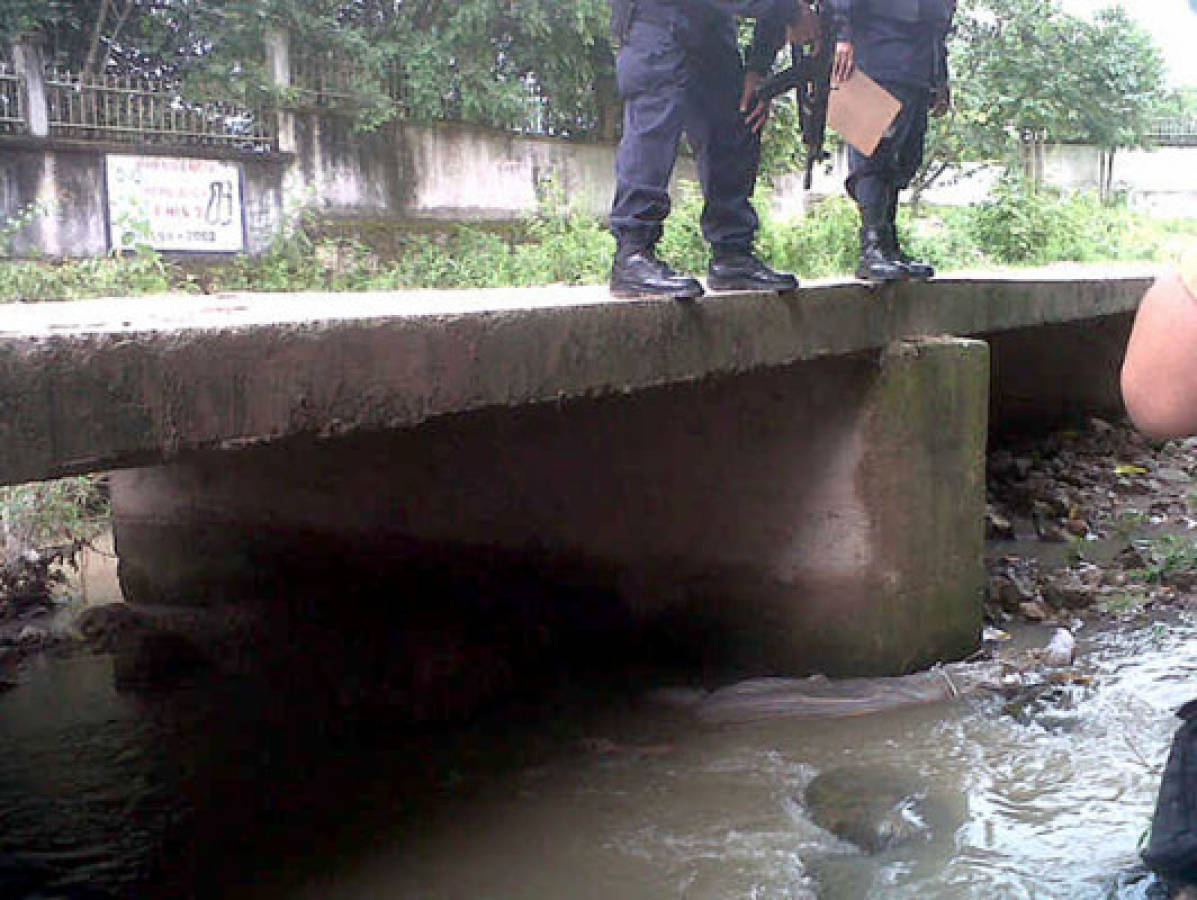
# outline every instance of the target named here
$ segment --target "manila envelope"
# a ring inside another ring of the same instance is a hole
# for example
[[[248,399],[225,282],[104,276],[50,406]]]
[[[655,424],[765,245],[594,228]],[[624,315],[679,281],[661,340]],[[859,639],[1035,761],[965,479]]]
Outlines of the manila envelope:
[[[832,86],[829,98],[827,120],[828,124],[861,153],[870,157],[900,111],[902,103],[857,67],[848,80]]]

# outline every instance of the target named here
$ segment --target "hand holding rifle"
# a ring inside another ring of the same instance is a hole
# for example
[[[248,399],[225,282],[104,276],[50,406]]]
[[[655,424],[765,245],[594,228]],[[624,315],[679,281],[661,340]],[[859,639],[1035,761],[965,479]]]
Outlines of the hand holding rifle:
[[[791,42],[792,66],[765,79],[755,79],[755,112],[765,105],[764,117],[768,115],[768,104],[776,97],[794,88],[797,92],[799,115],[807,160],[804,185],[807,190],[811,187],[813,167],[827,156],[823,149],[832,68],[834,59],[827,36],[829,32],[824,21],[825,0],[820,0],[811,6],[801,2],[801,15],[786,29]]]
[[[848,41],[838,41],[835,46],[835,51],[832,69],[832,83],[838,85],[848,80],[855,70],[854,45]]]
[[[780,91],[766,96],[761,93],[760,88],[763,78],[761,74],[753,71],[748,71],[745,76],[745,81],[739,109],[745,116],[745,121],[753,133],[760,133],[769,120],[772,100]],[[822,38],[821,22],[817,13],[805,2],[800,2],[798,17],[786,24],[787,41],[794,47],[817,44]]]

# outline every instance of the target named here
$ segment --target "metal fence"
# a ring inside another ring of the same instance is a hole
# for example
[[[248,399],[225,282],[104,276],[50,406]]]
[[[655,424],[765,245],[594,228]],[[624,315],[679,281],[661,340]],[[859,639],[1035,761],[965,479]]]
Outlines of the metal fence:
[[[194,101],[183,98],[177,84],[106,75],[84,76],[74,72],[57,70],[46,73],[45,82],[50,133],[58,137],[142,144],[219,147],[264,152],[277,150],[277,134],[273,116],[248,107],[225,101]]]
[[[351,64],[327,55],[311,55],[292,58],[291,91],[299,107],[316,107],[332,111],[355,105],[360,95],[353,85],[358,82],[366,81],[365,72]],[[402,109],[404,105],[404,89],[402,73],[398,66],[388,70],[381,86],[385,95]]]
[[[0,134],[22,134],[28,129],[23,105],[24,90],[22,80],[7,62],[0,60]]]
[[[300,108],[315,108],[332,113],[353,111],[362,100],[362,92],[355,88],[357,83],[376,84],[374,76],[367,77],[363,70],[346,61],[328,56],[314,55],[293,58],[290,90],[293,104]],[[550,105],[535,78],[529,76],[522,80],[523,93],[517,108],[511,110],[506,120],[477,122],[525,134],[552,135]],[[387,70],[381,84],[382,93],[395,106],[400,117],[409,116],[410,110],[401,67],[395,66]],[[460,94],[450,83],[442,97],[439,118],[449,121],[464,121],[462,110],[464,103]]]
[[[50,136],[76,140],[173,147],[216,147],[259,153],[278,151],[277,110],[266,106],[255,108],[225,100],[196,100],[185,97],[178,83],[104,74],[85,76],[71,70],[49,69],[44,74],[47,119]],[[319,110],[323,113],[354,112],[371,91],[361,92],[355,85],[378,85],[358,66],[319,55],[294,58],[290,90],[285,106]],[[547,135],[585,133],[583,122],[558,123],[551,105],[534,79],[526,78],[522,85],[522,95],[502,122],[489,121],[482,123],[526,134]],[[28,134],[25,85],[10,63],[0,58],[0,135]],[[393,103],[399,118],[410,114],[401,68],[395,66],[381,84],[385,102]],[[439,119],[462,121],[462,98],[450,90],[442,100]]]
[[[1149,138],[1155,142],[1167,146],[1197,146],[1197,118],[1165,118],[1155,120],[1149,132]]]

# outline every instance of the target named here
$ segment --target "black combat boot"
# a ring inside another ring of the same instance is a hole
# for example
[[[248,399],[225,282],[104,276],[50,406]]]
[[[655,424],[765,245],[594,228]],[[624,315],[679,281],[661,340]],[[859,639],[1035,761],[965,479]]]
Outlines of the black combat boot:
[[[693,300],[704,294],[703,286],[694,278],[677,273],[668,265],[656,257],[652,247],[618,251],[613,264],[610,282],[610,291],[613,296],[624,299],[664,297],[680,300]]]
[[[747,291],[752,290],[781,292],[795,290],[799,283],[797,278],[791,274],[773,270],[748,250],[715,250],[709,269],[707,282],[710,289],[717,291]]]
[[[856,277],[863,280],[874,282],[886,282],[906,279],[908,275],[903,265],[887,253],[888,245],[887,225],[876,220],[880,217],[871,217],[863,206],[861,212],[863,225],[860,232],[861,250]]]
[[[935,274],[935,268],[927,263],[913,260],[903,251],[898,238],[896,222],[898,202],[898,192],[896,188],[890,187],[887,199],[887,224],[885,236],[887,246],[885,250],[886,255],[904,268],[909,278],[916,280],[927,280],[933,278]]]

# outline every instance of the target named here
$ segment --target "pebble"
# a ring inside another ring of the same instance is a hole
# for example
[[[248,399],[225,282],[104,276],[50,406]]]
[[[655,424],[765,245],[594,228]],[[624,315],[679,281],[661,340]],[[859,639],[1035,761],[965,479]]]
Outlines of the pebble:
[[[50,633],[44,629],[31,625],[27,625],[17,634],[16,643],[22,646],[40,646],[50,641]]]
[[[1049,618],[1050,613],[1044,605],[1038,601],[1030,601],[1020,604],[1019,611],[1025,618],[1031,621],[1040,622],[1044,621]]]

